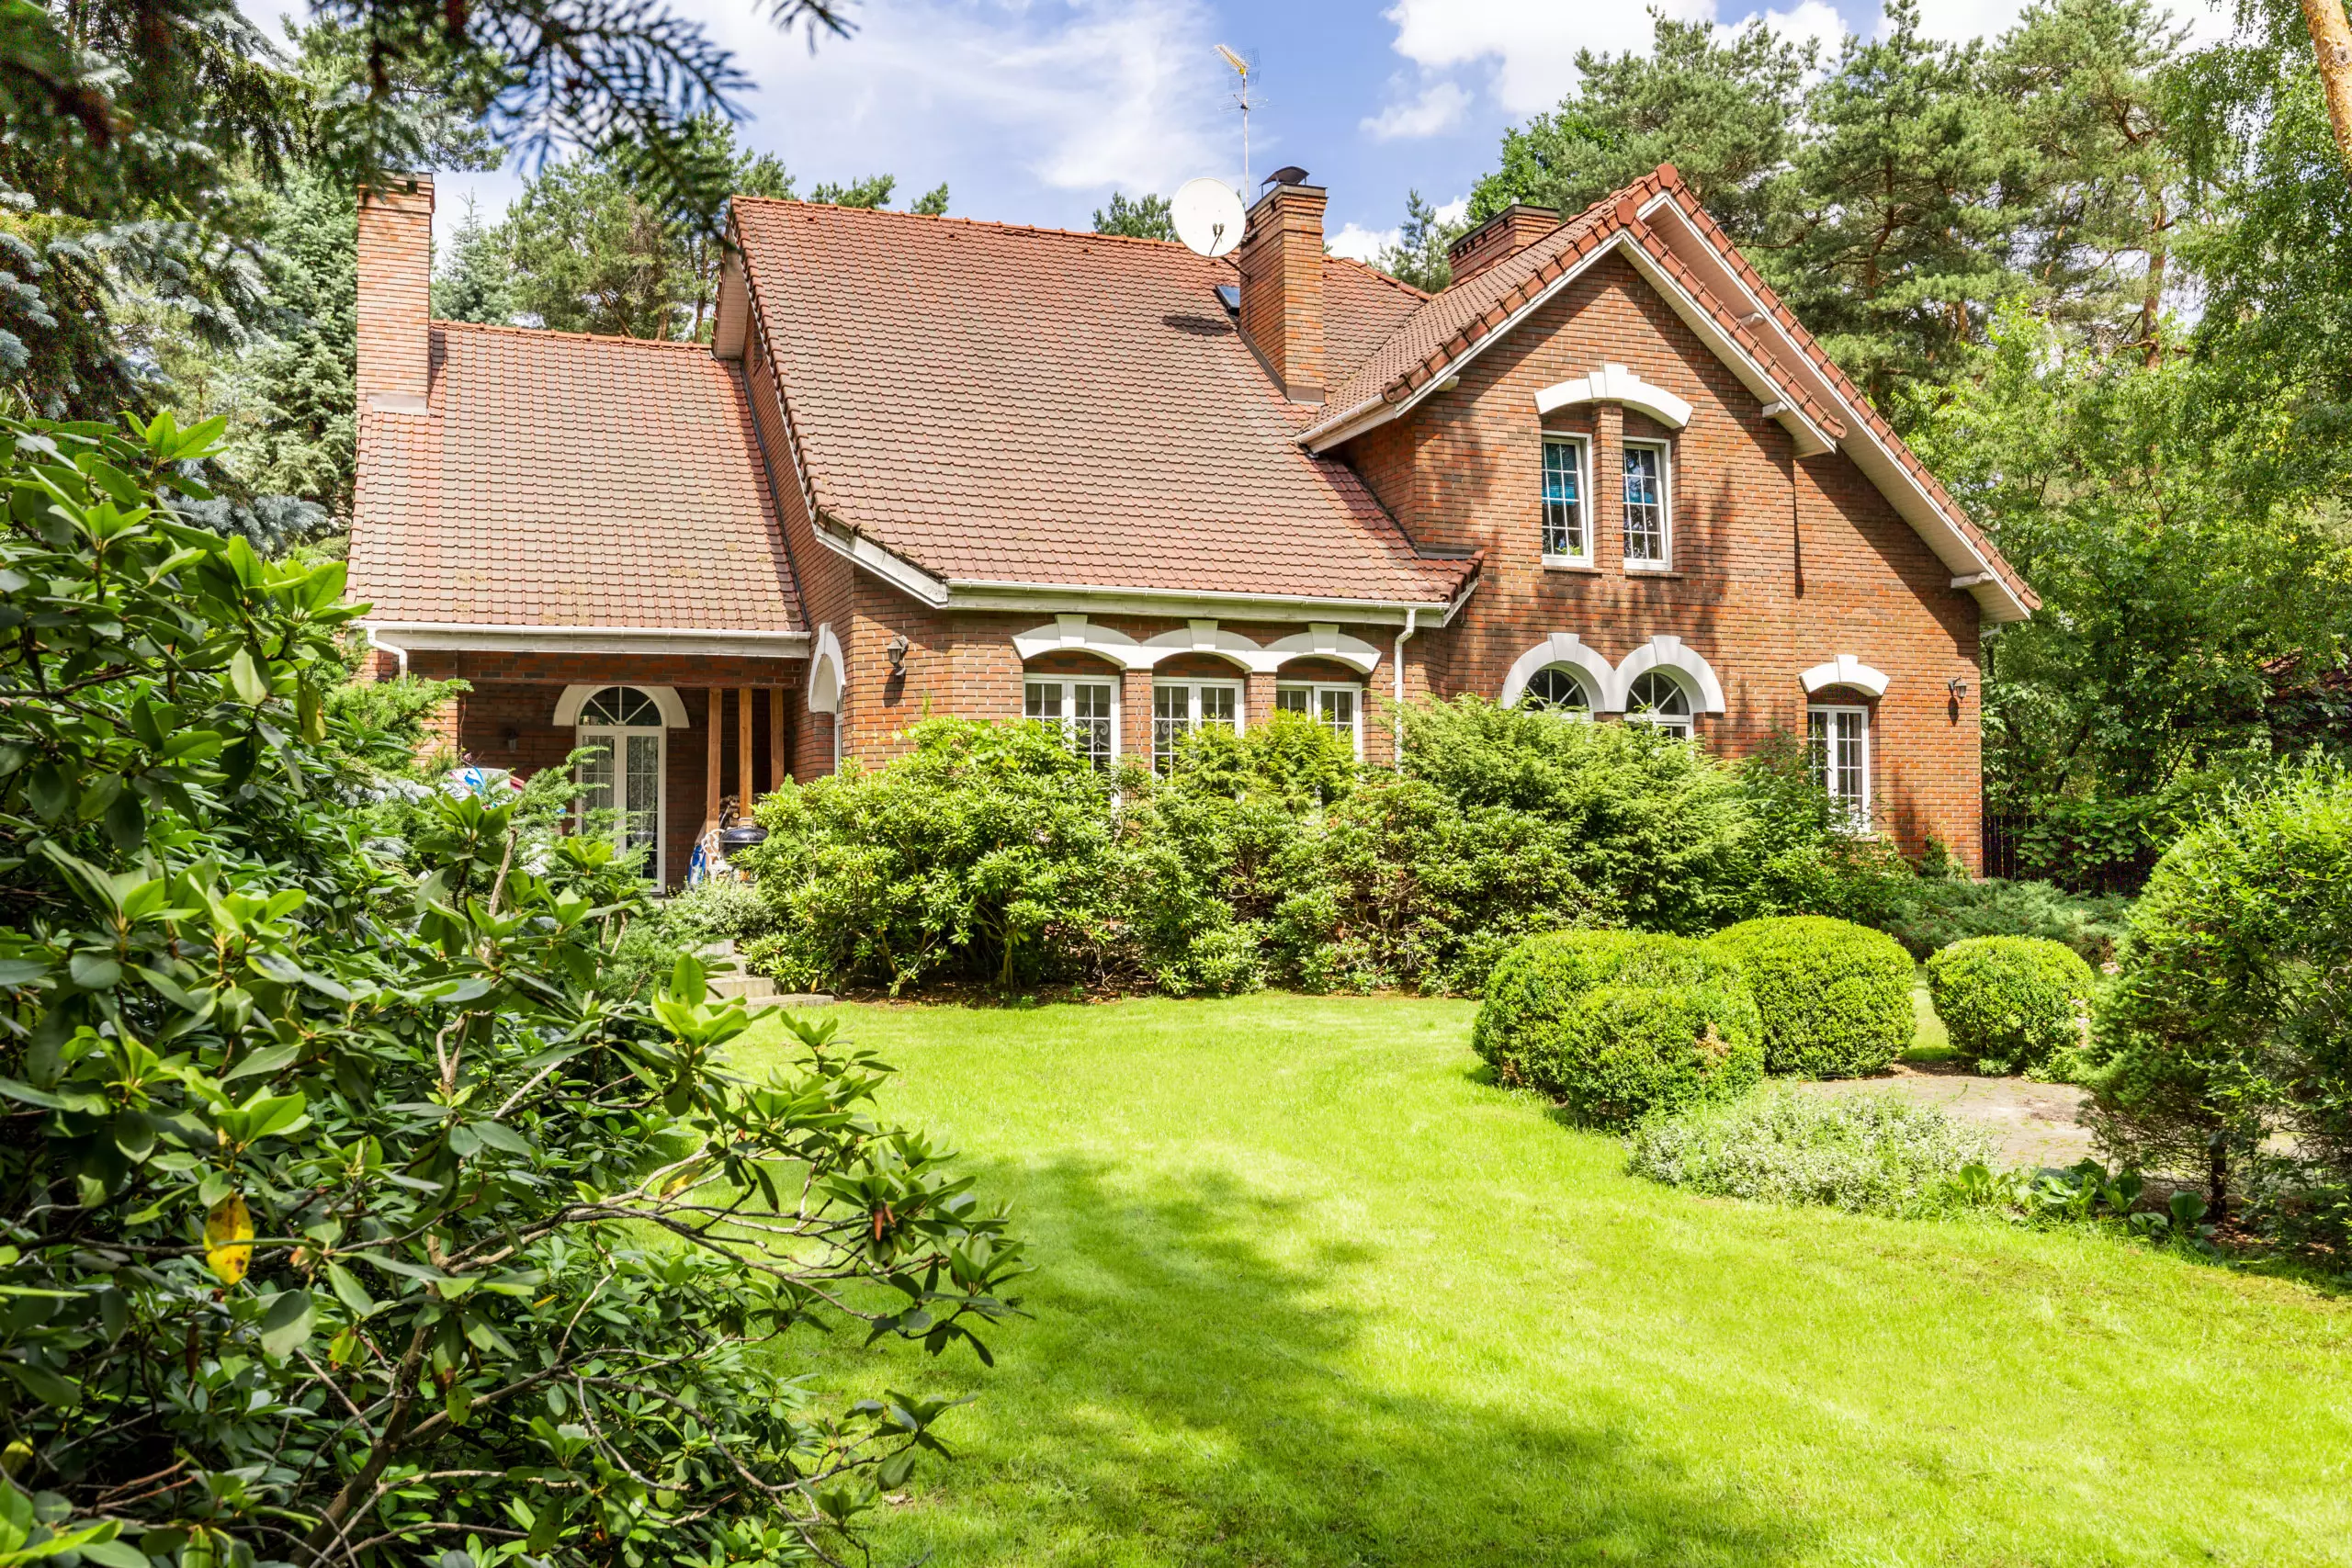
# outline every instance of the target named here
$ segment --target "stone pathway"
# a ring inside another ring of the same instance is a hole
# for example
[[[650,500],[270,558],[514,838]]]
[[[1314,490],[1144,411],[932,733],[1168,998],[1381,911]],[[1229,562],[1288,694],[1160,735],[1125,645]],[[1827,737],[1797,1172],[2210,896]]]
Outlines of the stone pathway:
[[[2088,1131],[2079,1121],[2088,1092],[2073,1085],[2039,1083],[2013,1077],[1989,1077],[1897,1063],[1886,1076],[1860,1079],[1798,1082],[1791,1086],[1803,1092],[1837,1096],[1871,1093],[1893,1094],[1942,1109],[1956,1118],[1991,1130],[1999,1141],[1997,1163],[2000,1167],[2069,1167],[2094,1155]]]

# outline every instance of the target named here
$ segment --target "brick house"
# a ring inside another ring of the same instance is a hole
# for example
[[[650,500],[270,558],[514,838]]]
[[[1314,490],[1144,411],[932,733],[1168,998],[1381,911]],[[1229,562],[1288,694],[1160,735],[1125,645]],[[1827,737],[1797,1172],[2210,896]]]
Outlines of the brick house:
[[[477,761],[527,772],[600,742],[613,760],[590,781],[677,881],[723,800],[893,754],[922,715],[1041,717],[1101,762],[1160,756],[1183,728],[1301,710],[1346,735],[1368,761],[1394,758],[1393,703],[1464,692],[1668,727],[1736,755],[1777,730],[1812,734],[1826,783],[1908,851],[1935,837],[1973,863],[1980,840],[1977,649],[1984,631],[2030,614],[2033,594],[1781,304],[1667,166],[1576,217],[1516,206],[1455,243],[1455,283],[1430,297],[1323,251],[1321,189],[1270,182],[1237,253],[1213,261],[1170,243],[782,201],[741,199],[711,344],[684,345],[428,321],[430,179],[368,194],[360,215],[359,473],[350,572],[382,671],[467,679],[445,735]]]

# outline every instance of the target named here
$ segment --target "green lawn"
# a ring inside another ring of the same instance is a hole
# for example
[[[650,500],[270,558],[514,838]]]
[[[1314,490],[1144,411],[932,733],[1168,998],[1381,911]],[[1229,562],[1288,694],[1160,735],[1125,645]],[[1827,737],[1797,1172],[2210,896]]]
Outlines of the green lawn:
[[[830,1382],[978,1393],[944,1428],[963,1457],[925,1466],[883,1523],[877,1562],[957,1564],[2079,1564],[2352,1562],[2352,1303],[2104,1240],[1978,1224],[1887,1222],[1697,1200],[1626,1177],[1615,1140],[1559,1127],[1538,1103],[1477,1082],[1464,1002],[1263,998],[1009,1010],[840,1008],[847,1028],[905,1069],[886,1109],[951,1135],[1016,1212],[1040,1266],[1025,1295],[1032,1317],[1000,1333],[998,1370],[895,1352],[879,1367],[843,1335],[815,1354]]]

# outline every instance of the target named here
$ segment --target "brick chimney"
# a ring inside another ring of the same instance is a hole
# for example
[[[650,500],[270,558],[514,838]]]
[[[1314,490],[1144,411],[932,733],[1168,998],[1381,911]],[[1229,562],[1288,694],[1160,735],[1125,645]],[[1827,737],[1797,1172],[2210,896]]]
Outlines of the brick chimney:
[[[1551,233],[1562,224],[1561,213],[1554,209],[1515,203],[1450,244],[1449,254],[1453,284],[1462,284]]]
[[[1323,294],[1325,189],[1306,185],[1303,170],[1285,169],[1250,213],[1246,237],[1233,256],[1240,278],[1239,326],[1291,401],[1320,404],[1326,393]]]
[[[356,390],[362,411],[425,412],[429,381],[429,288],[432,255],[433,180],[429,175],[390,175],[383,186],[361,190],[357,223]]]

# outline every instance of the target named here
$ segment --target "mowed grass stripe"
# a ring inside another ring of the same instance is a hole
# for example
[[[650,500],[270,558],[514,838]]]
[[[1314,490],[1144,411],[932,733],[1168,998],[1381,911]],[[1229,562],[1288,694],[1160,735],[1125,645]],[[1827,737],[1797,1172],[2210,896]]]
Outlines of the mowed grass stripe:
[[[833,1385],[978,1393],[943,1429],[962,1461],[920,1468],[908,1502],[881,1519],[881,1560],[954,1564],[1821,1563],[1949,1564],[2333,1563],[2352,1562],[2352,1309],[2291,1282],[2191,1265],[2123,1242],[1986,1224],[1905,1223],[1698,1200],[1624,1176],[1617,1140],[1558,1126],[1540,1102],[1476,1082],[1464,1002],[1272,997],[1014,1010],[841,1007],[844,1028],[902,1068],[883,1110],[951,1137],[1019,1218],[1040,1268],[1025,1289],[1032,1317],[995,1336],[1000,1368],[803,1341]]]

